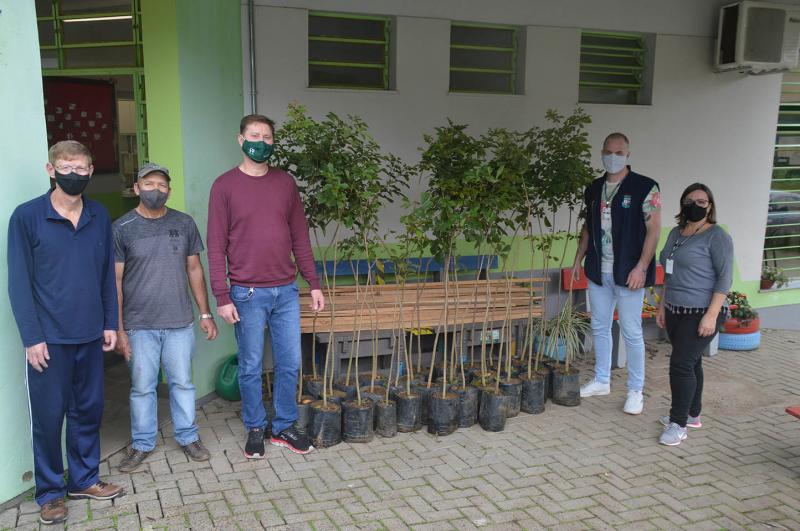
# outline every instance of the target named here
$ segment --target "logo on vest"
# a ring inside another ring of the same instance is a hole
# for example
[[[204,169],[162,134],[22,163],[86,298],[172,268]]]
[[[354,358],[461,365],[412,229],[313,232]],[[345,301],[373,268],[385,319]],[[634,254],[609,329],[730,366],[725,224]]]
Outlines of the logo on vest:
[[[631,195],[624,195],[622,203],[621,207],[625,208],[630,208],[632,200],[632,199]]]

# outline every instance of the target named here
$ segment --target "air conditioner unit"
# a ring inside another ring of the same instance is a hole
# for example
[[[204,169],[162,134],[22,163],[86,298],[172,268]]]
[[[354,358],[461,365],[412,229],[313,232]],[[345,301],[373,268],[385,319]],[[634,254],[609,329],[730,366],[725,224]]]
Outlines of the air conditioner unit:
[[[798,67],[798,48],[800,44],[800,7],[788,5],[747,0],[724,6],[720,10],[714,67],[717,72],[734,70],[757,74],[785,71]]]

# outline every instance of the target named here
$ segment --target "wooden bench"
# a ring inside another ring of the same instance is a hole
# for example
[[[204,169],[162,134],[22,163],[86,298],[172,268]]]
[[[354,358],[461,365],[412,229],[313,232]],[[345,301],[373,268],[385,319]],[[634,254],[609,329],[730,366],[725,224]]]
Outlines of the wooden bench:
[[[326,306],[322,312],[312,312],[310,293],[301,293],[301,331],[309,344],[319,347],[333,342],[334,373],[338,373],[342,364],[352,353],[356,359],[370,357],[375,353],[382,359],[387,360],[395,350],[398,333],[431,334],[437,330],[452,334],[452,340],[465,346],[486,343],[504,342],[521,344],[529,317],[540,317],[542,313],[540,295],[545,278],[514,278],[510,285],[503,279],[481,280],[461,280],[449,283],[446,297],[444,282],[369,285],[337,287],[335,295],[325,288]],[[499,332],[505,321],[508,325],[502,339]],[[483,322],[487,323],[487,341],[483,333]],[[326,352],[324,348],[316,348],[317,354]],[[531,284],[536,294],[531,298]],[[421,349],[429,355],[429,350]],[[356,349],[356,337],[359,341]]]

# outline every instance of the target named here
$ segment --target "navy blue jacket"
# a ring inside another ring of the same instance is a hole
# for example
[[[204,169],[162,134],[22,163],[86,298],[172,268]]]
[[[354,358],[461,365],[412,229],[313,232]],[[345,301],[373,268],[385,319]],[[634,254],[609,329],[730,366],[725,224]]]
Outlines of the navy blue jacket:
[[[84,197],[82,211],[76,228],[53,208],[49,192],[17,207],[10,219],[8,231],[8,292],[12,308],[24,346],[29,347],[44,341],[56,344],[77,344],[89,342],[102,337],[104,330],[118,330],[118,314],[114,264],[114,248],[109,214],[103,206]]]
[[[626,286],[628,276],[640,259],[647,231],[642,208],[645,199],[654,186],[658,186],[657,181],[629,170],[628,174],[623,180],[611,203],[612,229],[612,241],[614,253],[614,261],[613,272],[615,285]],[[606,175],[595,180],[587,187],[584,197],[586,208],[586,225],[590,238],[584,265],[586,276],[596,284],[602,284],[601,263],[601,217],[600,207],[603,186],[606,180]],[[647,270],[645,287],[655,285],[655,260],[652,260]]]

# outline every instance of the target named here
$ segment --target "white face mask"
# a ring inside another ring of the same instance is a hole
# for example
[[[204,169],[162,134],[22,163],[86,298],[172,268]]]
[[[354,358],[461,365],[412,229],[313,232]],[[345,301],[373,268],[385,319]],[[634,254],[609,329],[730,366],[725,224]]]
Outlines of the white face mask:
[[[606,171],[611,174],[615,174],[618,173],[624,169],[627,163],[628,157],[625,155],[618,155],[613,153],[611,154],[603,155],[602,158],[603,165]]]

